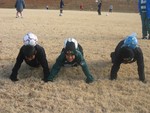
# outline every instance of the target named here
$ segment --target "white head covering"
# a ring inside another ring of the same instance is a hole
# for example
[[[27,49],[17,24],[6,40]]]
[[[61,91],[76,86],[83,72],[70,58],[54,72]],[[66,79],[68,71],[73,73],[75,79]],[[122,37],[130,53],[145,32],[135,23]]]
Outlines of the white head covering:
[[[78,43],[77,40],[76,40],[73,38],[69,38],[65,40],[64,43],[64,49],[66,47],[66,43],[69,42],[73,42],[75,45],[75,49],[79,48],[78,47]]]
[[[23,41],[24,45],[30,45],[34,46],[38,43],[38,39],[36,35],[30,32],[28,33],[23,37]]]

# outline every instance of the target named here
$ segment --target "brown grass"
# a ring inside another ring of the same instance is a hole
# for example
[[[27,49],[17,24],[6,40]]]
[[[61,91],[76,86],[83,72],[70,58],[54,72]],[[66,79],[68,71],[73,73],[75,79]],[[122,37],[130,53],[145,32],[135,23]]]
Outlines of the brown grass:
[[[97,16],[97,12],[75,11],[65,11],[63,16],[59,18],[59,10],[24,10],[24,18],[15,18],[16,9],[0,9],[0,24],[1,22],[0,31],[0,113],[149,113],[150,109],[150,73],[149,69],[150,67],[149,62],[150,64],[149,40],[141,40],[141,22],[139,14],[135,13],[113,13],[106,17],[106,12],[102,12],[101,16]],[[43,76],[42,68],[36,69],[31,68],[24,63],[22,64],[18,75],[19,81],[15,83],[9,80],[9,76],[19,50],[23,43],[21,38],[28,32],[32,32],[38,36],[39,44],[45,48],[50,69],[52,67],[63,46],[64,38],[73,37],[83,46],[84,50],[85,58],[91,72],[95,78],[95,82],[91,84],[85,84],[85,77],[80,67],[74,68],[62,68],[54,82],[44,83],[41,79]],[[143,51],[145,63],[145,72],[147,83],[146,85],[138,80],[137,67],[136,63],[128,65],[122,65],[118,75],[118,79],[115,81],[109,81],[110,70],[112,65],[109,56],[120,40],[133,32],[138,33],[139,44]]]

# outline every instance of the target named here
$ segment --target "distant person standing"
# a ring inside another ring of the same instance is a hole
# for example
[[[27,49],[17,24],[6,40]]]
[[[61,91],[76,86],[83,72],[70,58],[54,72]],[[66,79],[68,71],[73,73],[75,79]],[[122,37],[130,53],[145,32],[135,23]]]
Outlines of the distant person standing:
[[[83,4],[81,2],[80,6],[80,10],[83,10]]]
[[[98,8],[97,12],[98,10],[98,15],[101,15],[101,12],[102,0],[98,0]]]
[[[142,39],[150,39],[150,0],[138,0],[138,4],[139,12],[141,16],[142,26],[142,36],[143,34]]]
[[[111,4],[109,8],[109,12],[111,12],[112,14],[113,9],[113,5]]]
[[[46,9],[49,10],[49,6],[47,4]]]
[[[60,16],[62,16],[63,12],[64,4],[64,0],[60,0]]]
[[[25,7],[25,1],[23,0],[16,0],[15,7],[17,11],[16,16],[17,19],[20,15],[22,19],[22,16],[23,18],[22,12]]]

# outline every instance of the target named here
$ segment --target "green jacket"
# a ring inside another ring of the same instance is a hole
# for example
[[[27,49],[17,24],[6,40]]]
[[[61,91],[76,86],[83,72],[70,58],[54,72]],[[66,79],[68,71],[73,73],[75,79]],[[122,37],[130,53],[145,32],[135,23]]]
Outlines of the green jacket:
[[[53,81],[54,78],[60,70],[61,67],[64,66],[71,66],[72,67],[80,65],[81,66],[84,73],[87,78],[87,80],[92,81],[93,81],[93,78],[89,71],[88,67],[82,54],[79,50],[76,50],[75,56],[75,60],[73,62],[69,62],[66,60],[65,53],[63,52],[59,55],[57,59],[55,64],[54,64],[52,68],[49,77],[48,75],[48,80]]]

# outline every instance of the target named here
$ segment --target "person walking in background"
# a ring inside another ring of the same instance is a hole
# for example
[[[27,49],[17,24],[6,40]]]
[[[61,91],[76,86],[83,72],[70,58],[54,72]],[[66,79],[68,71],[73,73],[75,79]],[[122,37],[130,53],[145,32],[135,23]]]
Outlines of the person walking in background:
[[[37,44],[38,38],[37,40],[37,36],[32,33],[28,33],[24,36],[23,40],[24,44],[20,49],[20,51],[16,59],[16,62],[12,70],[12,72],[10,76],[10,79],[13,81],[18,81],[17,75],[18,73],[18,71],[23,61],[23,59],[26,63],[27,64],[32,67],[39,67],[41,65],[43,68],[44,76],[43,80],[45,81],[49,74],[49,69],[44,48]]]
[[[98,15],[101,15],[101,12],[102,0],[98,0],[98,8],[97,12],[98,10]]]
[[[111,12],[112,14],[113,9],[113,5],[111,4],[109,8],[109,12]]]
[[[64,48],[62,49],[61,53],[58,57],[55,64],[53,66],[50,72],[50,74],[47,81],[51,81],[52,83],[53,79],[54,79],[61,68],[62,66],[67,67],[75,67],[80,65],[81,66],[84,73],[86,77],[86,83],[90,83],[94,81],[94,79],[89,70],[85,60],[83,56],[83,50],[80,44],[73,38],[69,38],[65,40]]]
[[[62,16],[63,14],[64,2],[64,0],[60,0],[60,15],[58,16]]]
[[[141,49],[138,45],[137,37],[136,33],[134,33],[130,35],[123,40],[120,41],[116,48],[114,52],[112,52],[110,56],[111,56],[111,60],[113,64],[112,69],[111,67],[110,79],[112,80],[116,80],[117,78],[117,74],[120,68],[121,63],[128,64],[128,63],[132,63],[136,61],[137,61],[137,64],[138,68],[137,68],[139,76],[139,80],[143,82],[147,82],[145,80],[144,65],[144,61],[143,54]]]
[[[142,24],[142,39],[150,39],[150,0],[138,0],[138,7],[141,18]]]
[[[16,16],[17,19],[20,15],[22,19],[23,16],[22,14],[24,7],[25,9],[25,1],[23,0],[16,0],[15,7],[17,11]]]

